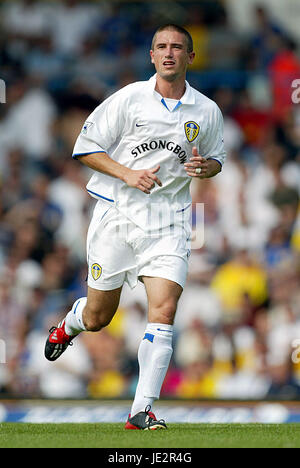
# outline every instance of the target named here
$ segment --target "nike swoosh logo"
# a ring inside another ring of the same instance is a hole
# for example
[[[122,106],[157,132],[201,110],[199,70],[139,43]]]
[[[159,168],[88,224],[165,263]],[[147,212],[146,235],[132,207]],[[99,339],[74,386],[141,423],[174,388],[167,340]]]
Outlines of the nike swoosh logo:
[[[139,127],[146,126],[146,124],[136,124],[136,127]]]

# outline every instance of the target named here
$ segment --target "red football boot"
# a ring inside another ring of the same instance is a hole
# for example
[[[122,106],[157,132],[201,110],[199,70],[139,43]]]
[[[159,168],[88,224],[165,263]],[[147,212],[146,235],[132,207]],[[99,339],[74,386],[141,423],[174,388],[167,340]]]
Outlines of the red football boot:
[[[157,420],[153,412],[150,411],[151,407],[147,405],[144,412],[140,412],[131,418],[131,416],[129,413],[128,419],[125,425],[125,429],[142,430],[148,430],[167,429],[167,427],[164,420]]]
[[[65,321],[63,320],[57,327],[53,327],[49,330],[50,334],[46,342],[45,349],[45,357],[50,361],[54,361],[59,358],[62,354],[67,348],[68,346],[72,346],[73,343],[71,342],[75,336],[70,336],[66,334],[65,329]]]

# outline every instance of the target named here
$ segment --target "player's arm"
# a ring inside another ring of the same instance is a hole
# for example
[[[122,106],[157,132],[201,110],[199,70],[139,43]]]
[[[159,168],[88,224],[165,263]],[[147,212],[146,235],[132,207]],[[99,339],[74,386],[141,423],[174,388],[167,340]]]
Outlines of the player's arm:
[[[98,153],[86,154],[76,157],[84,164],[94,170],[119,179],[126,183],[128,186],[136,188],[147,194],[154,188],[155,184],[162,186],[160,179],[155,175],[159,170],[161,166],[157,166],[151,169],[139,170],[133,170],[115,161],[105,152],[100,152]]]
[[[193,147],[192,152],[193,156],[190,160],[190,162],[184,164],[187,175],[191,177],[197,177],[201,179],[209,178],[213,177],[218,174],[222,170],[222,166],[218,160],[212,159],[207,159],[199,155],[196,147]]]

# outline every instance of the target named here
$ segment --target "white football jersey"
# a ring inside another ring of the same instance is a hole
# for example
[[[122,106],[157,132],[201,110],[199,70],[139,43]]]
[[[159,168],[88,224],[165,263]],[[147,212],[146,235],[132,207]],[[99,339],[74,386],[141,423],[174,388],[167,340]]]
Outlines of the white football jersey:
[[[133,170],[150,169],[160,164],[160,170],[156,174],[162,183],[162,187],[156,185],[149,195],[135,188],[130,187],[120,179],[95,171],[86,188],[92,197],[110,202],[137,225],[146,230],[157,229],[180,221],[182,214],[191,204],[190,185],[191,179],[184,170],[184,165],[192,156],[192,147],[196,146],[200,155],[207,158],[215,158],[222,166],[226,156],[223,138],[223,117],[216,103],[194,89],[186,81],[186,91],[175,107],[169,109],[167,103],[155,90],[156,74],[150,80],[133,83],[116,92],[97,107],[88,118],[83,127],[74,147],[73,158],[92,153],[97,153],[106,152],[112,159]]]

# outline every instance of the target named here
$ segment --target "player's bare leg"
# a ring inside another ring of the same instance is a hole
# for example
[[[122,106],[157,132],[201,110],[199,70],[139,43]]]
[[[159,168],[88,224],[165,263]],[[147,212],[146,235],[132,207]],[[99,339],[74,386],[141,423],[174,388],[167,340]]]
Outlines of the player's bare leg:
[[[145,286],[148,299],[148,319],[149,323],[161,323],[171,325],[173,325],[177,308],[178,301],[182,293],[182,287],[178,284],[172,281],[163,278],[143,277],[143,281]]]
[[[163,278],[143,277],[148,299],[148,323],[144,337],[139,347],[138,356],[140,372],[135,397],[129,417],[125,427],[127,429],[155,429],[166,428],[164,421],[157,421],[153,413],[147,408],[151,408],[153,401],[159,398],[162,385],[169,365],[173,350],[172,346],[173,324],[177,308],[177,304],[182,292],[182,287],[176,283]]]
[[[116,312],[119,305],[120,298],[122,287],[109,291],[104,291],[98,290],[88,287],[88,293],[86,306],[84,308],[82,316],[83,316],[83,323],[87,331],[98,331],[105,327],[110,323]]]
[[[66,350],[68,346],[72,344],[72,340],[82,331],[90,331],[97,332],[109,324],[115,314],[119,304],[122,287],[109,291],[101,291],[88,287],[88,296],[79,299],[75,302],[71,310],[58,326],[50,328],[50,334],[47,340],[45,348],[45,356],[48,360],[53,361],[60,357],[62,353]]]

